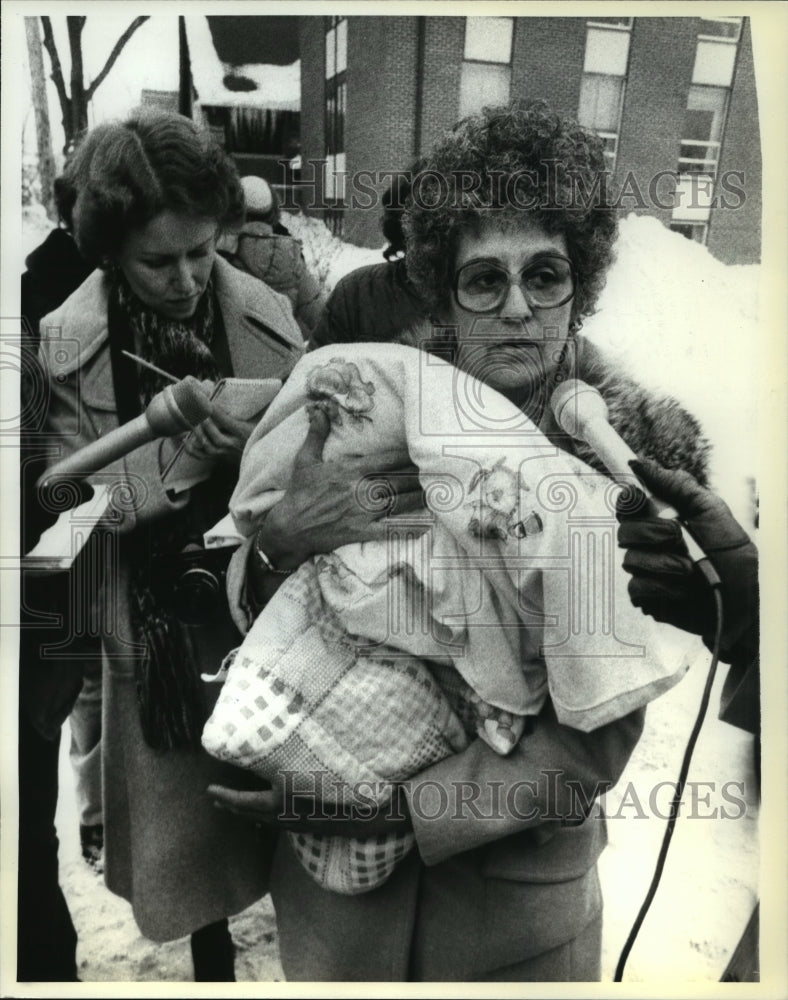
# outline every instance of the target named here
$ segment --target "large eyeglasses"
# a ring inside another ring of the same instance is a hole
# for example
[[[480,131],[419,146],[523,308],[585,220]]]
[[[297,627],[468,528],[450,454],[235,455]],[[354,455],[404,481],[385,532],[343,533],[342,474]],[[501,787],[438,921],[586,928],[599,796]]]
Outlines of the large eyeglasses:
[[[512,284],[518,284],[530,307],[544,309],[555,308],[564,304],[573,297],[575,290],[575,277],[571,262],[566,257],[556,254],[545,254],[532,261],[519,275],[513,275],[497,261],[485,259],[471,261],[461,267],[455,274],[454,289],[458,304],[465,310],[476,313],[493,312],[505,302]]]

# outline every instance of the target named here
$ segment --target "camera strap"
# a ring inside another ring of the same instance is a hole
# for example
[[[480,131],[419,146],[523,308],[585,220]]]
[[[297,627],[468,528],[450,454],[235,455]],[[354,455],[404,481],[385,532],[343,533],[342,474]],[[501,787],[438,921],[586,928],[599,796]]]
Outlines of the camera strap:
[[[140,399],[137,366],[121,352],[135,353],[135,342],[134,333],[128,318],[120,306],[117,280],[110,289],[108,304],[108,338],[110,357],[111,374],[119,424],[124,424],[138,416],[143,411]]]

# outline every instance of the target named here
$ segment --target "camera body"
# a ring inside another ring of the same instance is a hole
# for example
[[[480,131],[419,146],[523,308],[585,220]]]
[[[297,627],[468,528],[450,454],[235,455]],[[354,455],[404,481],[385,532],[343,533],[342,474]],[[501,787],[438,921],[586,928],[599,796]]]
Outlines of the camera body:
[[[195,627],[218,623],[229,619],[229,611],[226,589],[227,568],[234,548],[205,549],[196,546],[188,548],[179,554],[160,560],[152,575],[157,597],[183,625]]]

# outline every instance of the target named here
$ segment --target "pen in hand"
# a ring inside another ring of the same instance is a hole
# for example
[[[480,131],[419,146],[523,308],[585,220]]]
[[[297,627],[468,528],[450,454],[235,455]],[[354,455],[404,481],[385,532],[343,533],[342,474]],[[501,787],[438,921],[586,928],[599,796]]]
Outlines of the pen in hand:
[[[177,383],[181,380],[153,364],[126,350],[121,350],[121,353],[138,364],[158,374],[173,383]]]

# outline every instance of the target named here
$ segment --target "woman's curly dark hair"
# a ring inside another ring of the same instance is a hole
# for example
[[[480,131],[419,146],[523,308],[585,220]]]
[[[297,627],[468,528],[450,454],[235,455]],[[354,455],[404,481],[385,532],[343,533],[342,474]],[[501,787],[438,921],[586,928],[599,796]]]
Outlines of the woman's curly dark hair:
[[[579,126],[576,121],[555,114],[544,101],[485,108],[482,113],[465,118],[439,140],[422,162],[404,214],[408,276],[435,316],[449,304],[456,247],[461,233],[484,217],[498,217],[506,226],[526,213],[550,234],[563,234],[578,278],[572,312],[573,320],[590,314],[602,289],[612,258],[618,223],[600,139]]]
[[[57,184],[57,203],[60,214],[71,227],[82,254],[95,266],[104,266],[115,257],[130,231],[145,225],[163,210],[216,220],[226,230],[243,224],[245,196],[234,164],[208,133],[180,114],[158,111],[141,111],[123,122],[101,124],[89,132],[74,152]]]

